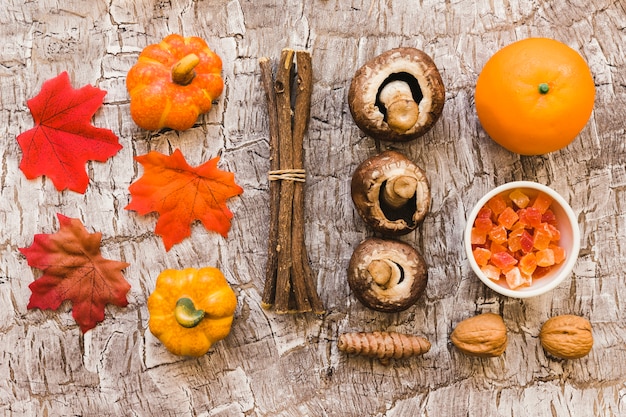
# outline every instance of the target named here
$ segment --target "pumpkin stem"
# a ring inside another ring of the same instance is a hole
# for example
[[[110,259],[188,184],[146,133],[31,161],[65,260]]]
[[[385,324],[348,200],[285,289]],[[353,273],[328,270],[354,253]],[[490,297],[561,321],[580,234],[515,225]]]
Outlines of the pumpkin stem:
[[[544,94],[548,93],[549,89],[549,87],[548,83],[541,83],[540,85],[539,83],[538,89],[540,93],[540,94]]]
[[[186,328],[192,328],[196,326],[201,322],[205,315],[205,311],[196,309],[194,304],[191,299],[186,297],[182,297],[177,301],[174,313],[177,322],[182,326]]]
[[[181,59],[175,64],[173,65],[171,73],[172,79],[173,82],[180,85],[188,85],[192,81],[196,74],[194,68],[199,64],[200,60],[197,55],[192,53],[192,54],[187,55]]]

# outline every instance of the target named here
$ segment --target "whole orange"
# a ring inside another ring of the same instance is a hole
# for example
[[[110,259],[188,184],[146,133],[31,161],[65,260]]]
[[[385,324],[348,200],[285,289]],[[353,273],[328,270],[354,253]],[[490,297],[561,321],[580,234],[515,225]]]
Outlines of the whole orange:
[[[537,155],[555,151],[564,147],[574,140],[587,123],[594,105],[595,91],[593,78],[586,62],[576,51],[561,42],[546,38],[527,38],[513,43],[499,50],[488,60],[478,78],[475,93],[475,103],[478,117],[483,127],[492,139],[508,150],[525,155]]]

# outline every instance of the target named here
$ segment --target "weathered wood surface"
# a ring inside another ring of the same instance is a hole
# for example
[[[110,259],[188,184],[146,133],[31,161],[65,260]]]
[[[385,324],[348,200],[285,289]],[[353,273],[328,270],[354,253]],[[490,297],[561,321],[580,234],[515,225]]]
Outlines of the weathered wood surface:
[[[0,410],[4,416],[488,416],[607,416],[626,415],[626,150],[624,142],[626,113],[626,12],[623,0],[534,1],[290,0],[141,0],[0,1],[0,129],[2,140],[0,177]],[[389,146],[402,151],[427,171],[432,184],[433,209],[420,229],[402,239],[419,248],[430,267],[427,293],[417,305],[398,315],[368,311],[350,294],[345,271],[353,248],[370,233],[350,201],[349,182],[356,165],[377,152],[374,142],[357,129],[347,107],[347,90],[354,71],[372,56],[399,45],[418,47],[434,57],[447,88],[444,115],[431,132],[414,142]],[[314,76],[312,119],[305,143],[307,235],[310,258],[328,314],[321,316],[279,316],[260,308],[268,229],[268,122],[258,63],[261,56],[277,59],[283,46],[312,51]],[[578,50],[589,63],[597,86],[596,106],[590,121],[577,140],[564,150],[544,156],[520,158],[489,141],[478,122],[473,105],[473,87],[483,64],[496,50],[517,39],[531,36],[555,37]],[[520,179],[535,180],[555,188],[571,203],[582,227],[582,251],[571,279],[546,296],[521,301],[499,296],[487,289],[471,272],[460,242],[466,214],[482,194],[497,184]],[[34,124],[25,102],[39,92],[42,82],[67,70],[75,88],[89,83],[109,91],[93,123],[114,130],[125,148],[106,163],[89,163],[90,185],[86,193],[57,192],[49,179],[27,180],[18,168],[22,154],[14,138]],[[34,234],[57,231],[56,212],[81,219],[90,231],[102,231],[104,257],[130,262],[124,274],[132,286],[128,308],[107,307],[105,321],[82,336],[65,303],[59,312],[28,310],[29,285],[37,275],[17,249],[31,244]],[[236,216],[228,239],[194,226],[192,237],[166,252],[160,239],[152,233],[157,216],[142,217],[123,209],[129,200],[128,186],[142,174],[133,157],[154,149],[166,153],[179,147],[194,166],[221,152],[223,168],[233,171],[246,192],[228,204]],[[223,59],[226,88],[214,109],[187,132],[144,132],[130,118],[124,76],[142,48],[170,33],[202,36]],[[237,293],[239,304],[231,334],[202,358],[192,359],[171,356],[148,330],[146,300],[161,269],[205,266],[220,266]],[[340,355],[336,342],[341,332],[391,330],[423,335],[433,343],[429,354],[385,367],[374,361]],[[464,357],[449,343],[449,334],[458,321],[485,310],[503,314],[511,338],[505,355],[494,360]],[[550,316],[567,313],[583,315],[593,323],[595,344],[589,357],[565,362],[547,357],[538,343],[539,328]]]

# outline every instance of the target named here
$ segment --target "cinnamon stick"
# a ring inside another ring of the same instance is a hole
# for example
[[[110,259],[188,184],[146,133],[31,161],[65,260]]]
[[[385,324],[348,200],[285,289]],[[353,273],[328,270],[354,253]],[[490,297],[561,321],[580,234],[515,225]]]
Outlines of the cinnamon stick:
[[[292,241],[291,233],[292,225],[292,209],[294,189],[294,181],[281,181],[280,188],[279,217],[277,250],[278,254],[278,263],[276,285],[275,307],[276,313],[287,313],[289,309],[289,297],[291,290],[291,273],[292,261],[291,257]],[[291,122],[292,117],[291,102],[291,90],[290,81],[293,64],[294,51],[289,49],[283,49],[277,70],[274,88],[276,99],[278,122],[279,154],[279,163],[280,169],[291,169],[293,164],[292,127]]]
[[[276,289],[276,273],[278,261],[276,248],[278,243],[278,211],[280,192],[280,183],[277,181],[269,181],[270,219],[268,245],[268,259],[266,267],[266,279],[261,302],[263,308],[269,308],[274,304]],[[270,171],[277,171],[279,167],[278,121],[276,105],[276,97],[274,91],[274,80],[270,60],[264,57],[259,60],[261,72],[261,79],[268,105],[269,129]]]
[[[268,241],[268,262],[266,268],[266,279],[262,297],[262,306],[267,309],[274,305],[276,313],[299,313],[313,311],[320,314],[325,311],[316,290],[315,279],[306,250],[304,208],[304,165],[303,144],[310,116],[312,84],[312,69],[310,53],[303,51],[296,52],[297,74],[296,85],[292,87],[292,75],[294,71],[294,51],[288,48],[282,51],[275,79],[272,78],[271,67],[267,58],[260,59],[262,83],[267,97],[270,131],[270,233]],[[291,107],[293,95],[295,98],[295,106]]]
[[[306,293],[306,299],[313,311],[317,314],[323,313],[324,309],[315,287],[314,279],[306,249],[305,234],[304,205],[304,183],[296,182],[294,192],[293,209],[292,252],[293,256],[294,278],[299,283],[294,285]],[[303,143],[310,117],[312,86],[312,64],[311,53],[304,51],[296,51],[297,71],[297,90],[295,103],[293,129],[293,169],[304,169]]]

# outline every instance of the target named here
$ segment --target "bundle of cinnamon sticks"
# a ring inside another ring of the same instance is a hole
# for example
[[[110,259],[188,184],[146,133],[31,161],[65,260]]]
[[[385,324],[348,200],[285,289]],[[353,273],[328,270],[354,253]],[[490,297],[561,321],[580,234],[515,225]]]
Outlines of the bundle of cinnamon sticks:
[[[304,167],[303,144],[310,116],[312,84],[312,60],[309,52],[283,48],[274,78],[270,59],[265,57],[259,60],[262,82],[268,102],[270,162],[269,182],[270,205],[270,230],[268,242],[268,258],[265,283],[262,299],[262,306],[267,309],[274,307],[276,314],[313,312],[319,314],[324,313],[324,307],[317,293],[315,279],[306,249],[304,230],[304,182],[306,178]]]

